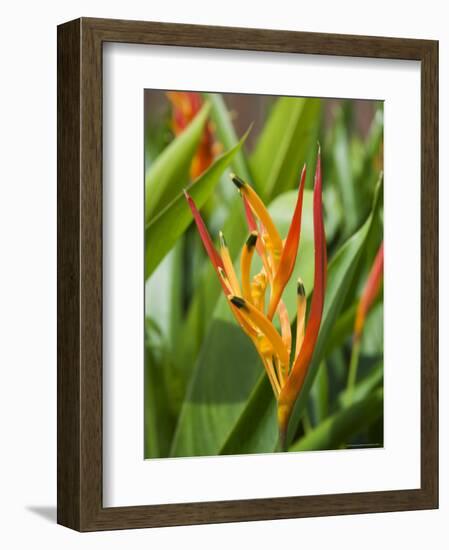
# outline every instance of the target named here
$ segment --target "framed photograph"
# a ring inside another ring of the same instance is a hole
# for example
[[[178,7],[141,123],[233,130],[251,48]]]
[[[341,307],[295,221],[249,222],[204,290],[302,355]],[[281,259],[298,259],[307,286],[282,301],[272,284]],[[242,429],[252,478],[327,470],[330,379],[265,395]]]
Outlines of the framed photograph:
[[[258,520],[437,508],[438,496],[438,45],[435,41],[81,18],[58,26],[58,523],[82,531]]]

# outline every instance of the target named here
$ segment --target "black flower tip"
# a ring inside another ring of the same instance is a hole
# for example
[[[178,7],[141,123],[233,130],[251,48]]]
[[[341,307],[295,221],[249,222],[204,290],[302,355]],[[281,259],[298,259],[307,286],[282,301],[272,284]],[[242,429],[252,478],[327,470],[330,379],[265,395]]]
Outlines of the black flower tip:
[[[301,296],[305,296],[305,289],[303,283],[301,279],[298,279],[297,286],[297,294]]]
[[[246,244],[247,247],[250,252],[253,247],[254,247],[257,241],[258,236],[256,231],[252,231],[254,232],[251,232],[247,239]]]
[[[232,181],[237,188],[240,189],[245,186],[245,182],[239,177],[232,173],[230,175]]]
[[[246,305],[246,303],[244,299],[240,297],[236,296],[232,296],[230,299],[231,303],[240,309],[244,308]]]

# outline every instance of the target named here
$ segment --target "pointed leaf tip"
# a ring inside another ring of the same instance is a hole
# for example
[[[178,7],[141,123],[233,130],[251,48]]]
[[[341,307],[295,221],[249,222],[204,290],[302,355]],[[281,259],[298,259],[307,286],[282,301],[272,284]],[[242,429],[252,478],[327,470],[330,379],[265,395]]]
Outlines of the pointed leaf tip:
[[[223,269],[224,267],[222,260],[215,248],[206,226],[198,210],[192,197],[185,190],[185,195],[192,213],[199,233],[205,249],[216,271],[220,265]]]
[[[296,204],[291,223],[285,242],[273,284],[273,292],[270,301],[268,311],[268,318],[272,319],[276,310],[283,291],[289,280],[292,274],[296,260],[299,245],[301,228],[302,210],[303,197],[305,185],[306,172],[305,167],[302,171],[300,181]]]

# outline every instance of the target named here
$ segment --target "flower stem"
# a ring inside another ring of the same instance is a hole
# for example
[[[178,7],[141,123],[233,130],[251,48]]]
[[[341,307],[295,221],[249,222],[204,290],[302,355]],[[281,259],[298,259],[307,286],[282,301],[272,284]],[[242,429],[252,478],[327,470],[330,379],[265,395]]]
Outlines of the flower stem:
[[[278,444],[277,442],[276,452],[286,452],[287,450],[287,429],[281,429],[280,427],[279,431]]]
[[[355,384],[357,378],[357,374],[359,359],[361,342],[361,338],[355,338],[353,344],[351,356],[350,361],[349,371],[347,384],[347,388],[350,401],[352,401],[352,396]]]

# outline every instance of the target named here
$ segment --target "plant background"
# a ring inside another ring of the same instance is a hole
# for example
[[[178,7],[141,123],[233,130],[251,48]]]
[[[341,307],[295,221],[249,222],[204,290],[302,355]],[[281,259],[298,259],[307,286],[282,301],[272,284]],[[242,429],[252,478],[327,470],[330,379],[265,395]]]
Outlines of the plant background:
[[[145,91],[145,154],[147,181],[147,206],[152,210],[146,226],[145,383],[145,457],[188,456],[272,452],[276,444],[275,402],[259,359],[251,343],[232,320],[191,218],[180,192],[191,183],[187,172],[206,119],[211,120],[222,150],[215,162],[193,185],[201,198],[201,212],[214,239],[222,228],[235,260],[247,233],[241,202],[227,176],[230,169],[249,180],[264,200],[284,237],[293,211],[301,167],[306,161],[308,168],[300,248],[294,277],[284,295],[288,309],[294,313],[296,277],[301,275],[309,292],[313,283],[313,239],[311,209],[311,192],[318,139],[322,145],[323,195],[329,264],[325,311],[319,342],[295,415],[295,435],[291,450],[332,449],[383,445],[383,303],[380,295],[368,316],[364,331],[355,398],[349,403],[346,385],[352,342],[351,338],[356,305],[382,237],[382,197],[374,202],[376,184],[382,167],[383,104],[375,101],[277,97],[236,94],[203,94],[211,109],[199,115],[183,135],[175,139],[171,126],[171,106],[163,91]],[[153,182],[162,182],[163,190],[151,193]]]

